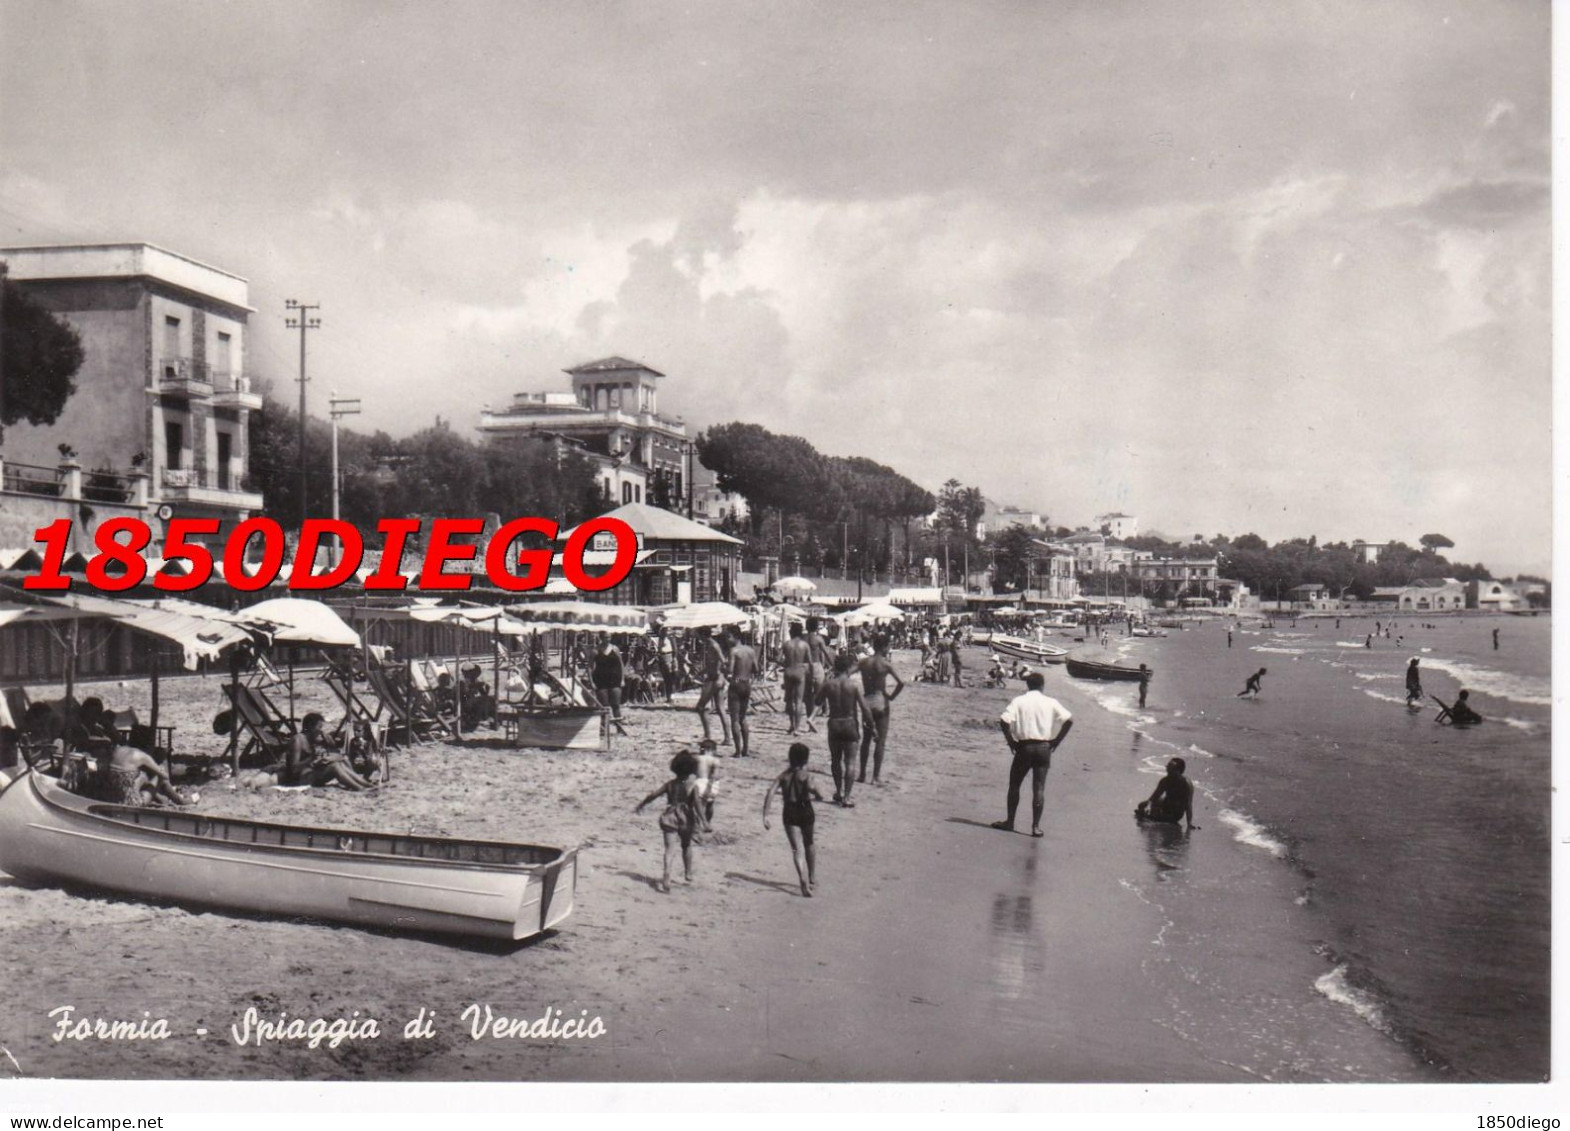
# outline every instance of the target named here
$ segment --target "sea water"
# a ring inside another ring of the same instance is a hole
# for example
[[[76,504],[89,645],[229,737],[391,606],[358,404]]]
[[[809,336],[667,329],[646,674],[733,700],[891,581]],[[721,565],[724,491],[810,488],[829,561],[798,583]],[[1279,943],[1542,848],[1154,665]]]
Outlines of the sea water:
[[[1093,691],[1101,705],[1125,717],[1132,748],[1154,780],[1169,756],[1182,754],[1199,789],[1196,837],[1228,836],[1249,866],[1206,876],[1214,900],[1254,900],[1248,920],[1290,932],[1317,963],[1306,968],[1317,996],[1407,1052],[1423,1077],[1477,1082],[1545,1079],[1549,1068],[1550,810],[1550,639],[1548,618],[1402,616],[1368,648],[1373,619],[1275,621],[1275,627],[1235,633],[1229,649],[1224,626],[1212,623],[1160,639],[1117,642],[1129,662],[1148,662],[1157,673],[1143,710],[1132,685],[1106,685]],[[1208,917],[1198,882],[1178,900],[1169,881],[1186,877],[1187,841],[1175,837],[1151,842],[1156,878],[1140,885],[1173,916],[1173,937],[1186,936],[1190,979],[1208,980],[1214,995],[1226,995],[1239,967],[1227,954],[1247,951],[1249,929],[1235,915]],[[1431,698],[1417,711],[1406,706],[1404,674],[1412,657],[1418,657],[1424,692],[1450,702],[1463,685],[1486,722],[1471,729],[1437,725]],[[1279,1016],[1279,1002],[1260,994],[1256,1020],[1262,1032],[1295,1026],[1301,1042],[1312,1046],[1317,1025]],[[1324,1049],[1304,1051],[1304,1065],[1334,1061],[1334,1036],[1326,1033]],[[1268,667],[1258,698],[1237,698],[1248,674]],[[1255,1006],[1240,999],[1219,1012],[1235,1023]]]

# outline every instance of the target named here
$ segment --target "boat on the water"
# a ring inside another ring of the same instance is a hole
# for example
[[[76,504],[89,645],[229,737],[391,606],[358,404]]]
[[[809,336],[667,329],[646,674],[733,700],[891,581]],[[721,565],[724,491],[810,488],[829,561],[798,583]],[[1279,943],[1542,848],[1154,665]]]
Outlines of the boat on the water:
[[[1003,655],[1039,663],[1061,663],[1067,655],[1067,650],[1027,639],[994,632],[989,643],[992,650]]]
[[[1143,625],[1136,625],[1130,630],[1130,634],[1135,637],[1152,638],[1165,638],[1168,634],[1166,630],[1160,628]]]
[[[574,909],[577,851],[536,845],[292,826],[171,809],[142,808],[101,802],[66,791],[56,780],[28,770],[0,790],[0,870],[28,883],[107,890],[152,899],[403,930],[436,932],[519,941],[562,923]]]
[[[1153,673],[1148,667],[1143,670],[1110,663],[1080,659],[1071,656],[1066,659],[1067,673],[1072,677],[1084,679],[1103,680],[1139,681],[1144,678],[1149,678]]]

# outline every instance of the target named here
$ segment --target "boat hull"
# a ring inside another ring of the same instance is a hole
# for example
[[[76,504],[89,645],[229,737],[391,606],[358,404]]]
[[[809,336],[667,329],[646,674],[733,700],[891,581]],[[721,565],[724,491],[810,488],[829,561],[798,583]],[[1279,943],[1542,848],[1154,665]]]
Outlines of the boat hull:
[[[19,880],[50,886],[86,887],[146,898],[411,931],[424,931],[517,941],[559,924],[571,913],[576,882],[575,851],[290,826],[205,816],[187,811],[143,810],[99,803],[68,793],[50,780],[28,772],[0,792],[0,868]],[[538,863],[501,863],[509,851],[539,857]]]
[[[992,650],[1010,657],[1040,663],[1062,663],[1066,657],[1066,650],[1015,637],[994,633],[989,645]]]
[[[1071,677],[1085,679],[1109,681],[1126,681],[1137,682],[1154,674],[1147,669],[1143,672],[1114,665],[1078,660],[1071,658],[1067,660],[1067,672]]]

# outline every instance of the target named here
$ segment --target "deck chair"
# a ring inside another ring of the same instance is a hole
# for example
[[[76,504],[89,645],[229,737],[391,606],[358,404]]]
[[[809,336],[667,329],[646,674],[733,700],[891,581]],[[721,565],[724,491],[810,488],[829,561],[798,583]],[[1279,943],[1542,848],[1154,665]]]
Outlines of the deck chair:
[[[410,745],[431,740],[431,726],[414,718],[407,704],[407,698],[399,686],[395,685],[392,676],[398,669],[386,668],[373,664],[366,669],[367,686],[371,695],[379,701],[380,713],[384,713],[387,740],[395,744]]]
[[[456,710],[448,712],[442,709],[438,702],[438,677],[447,673],[445,667],[427,660],[410,664],[406,673],[402,673],[412,693],[411,702],[414,712],[431,722],[433,731],[445,731],[450,737],[457,738],[459,734],[459,723]],[[456,686],[452,693],[456,702]]]
[[[251,754],[259,752],[263,761],[272,762],[285,756],[294,735],[293,729],[261,691],[241,683],[223,685],[224,701],[232,702],[235,710],[234,726],[239,727],[246,739],[239,753],[242,761]]]
[[[249,686],[262,688],[275,687],[286,687],[288,681],[267,656],[256,651],[253,655],[253,668],[245,677],[245,681]]]
[[[356,691],[351,678],[340,668],[329,667],[323,674],[323,679],[345,710],[345,715],[339,729],[347,725],[352,727],[363,723],[368,726],[372,735],[380,745],[385,745],[388,740],[388,727],[382,718],[387,712],[387,704],[373,692],[363,696]]]

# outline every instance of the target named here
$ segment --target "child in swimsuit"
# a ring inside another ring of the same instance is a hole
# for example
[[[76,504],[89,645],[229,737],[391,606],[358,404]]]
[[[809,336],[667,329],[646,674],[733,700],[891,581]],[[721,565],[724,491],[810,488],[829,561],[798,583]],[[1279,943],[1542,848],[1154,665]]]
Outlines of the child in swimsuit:
[[[664,796],[667,806],[659,820],[664,843],[664,862],[663,877],[657,889],[664,893],[670,892],[672,853],[679,842],[684,869],[685,882],[692,883],[692,842],[695,831],[708,831],[708,825],[698,798],[698,761],[690,752],[683,751],[674,756],[670,764],[672,779],[653,791],[634,808],[637,813],[652,801]]]
[[[717,784],[716,779],[719,762],[716,743],[711,739],[704,739],[699,744],[699,751],[696,756],[697,798],[703,809],[706,823],[712,823],[715,797],[717,793]]]
[[[811,897],[815,886],[814,810],[811,801],[823,799],[812,783],[807,764],[811,753],[806,745],[798,742],[788,747],[789,768],[778,776],[766,793],[763,805],[763,822],[765,829],[769,829],[769,810],[773,795],[778,791],[783,799],[783,824],[790,845],[803,897]]]

